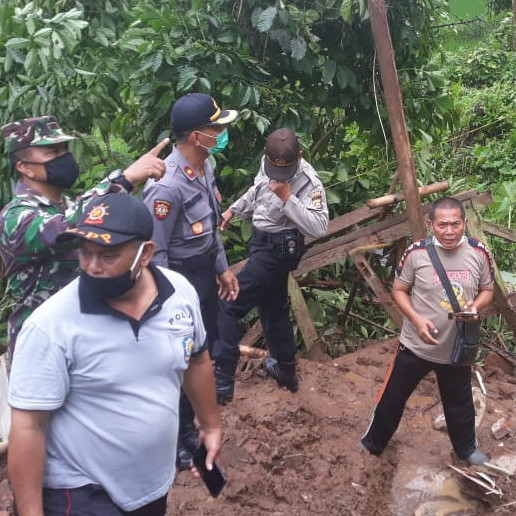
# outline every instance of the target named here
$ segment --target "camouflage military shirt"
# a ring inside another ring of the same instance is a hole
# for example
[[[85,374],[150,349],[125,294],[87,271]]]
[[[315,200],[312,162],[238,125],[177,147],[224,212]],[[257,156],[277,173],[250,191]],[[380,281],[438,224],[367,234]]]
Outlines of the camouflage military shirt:
[[[8,277],[4,301],[10,300],[12,304],[8,324],[8,358],[12,356],[17,335],[25,319],[44,301],[70,281],[78,273],[77,254],[73,244],[56,244],[56,238],[58,234],[77,221],[84,205],[94,196],[105,193],[111,190],[118,191],[118,187],[106,181],[83,195],[74,202],[64,196],[63,204],[57,204],[30,188],[22,182],[17,183],[14,197],[3,209],[0,214],[0,252],[4,265],[4,275]]]

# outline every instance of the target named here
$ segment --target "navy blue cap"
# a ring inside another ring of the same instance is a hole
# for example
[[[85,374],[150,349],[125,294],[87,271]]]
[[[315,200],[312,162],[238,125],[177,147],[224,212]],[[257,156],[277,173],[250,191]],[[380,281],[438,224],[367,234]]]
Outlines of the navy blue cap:
[[[177,133],[190,131],[204,127],[213,126],[220,126],[228,124],[234,121],[238,115],[238,111],[232,110],[221,110],[216,101],[209,95],[201,93],[191,93],[177,99],[172,106],[170,117],[172,130]]]
[[[138,198],[121,193],[112,193],[97,197],[86,206],[75,228],[70,228],[58,235],[57,240],[61,242],[74,238],[79,238],[91,241],[98,244],[108,246],[115,246],[136,239],[140,239],[146,241],[151,239],[153,232],[153,223],[151,214],[144,203]]]

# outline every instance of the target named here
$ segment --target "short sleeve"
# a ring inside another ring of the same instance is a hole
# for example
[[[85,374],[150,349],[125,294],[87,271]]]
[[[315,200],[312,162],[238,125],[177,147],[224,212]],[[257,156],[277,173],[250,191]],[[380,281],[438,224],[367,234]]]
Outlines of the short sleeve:
[[[39,410],[48,411],[55,410],[61,407],[68,393],[70,385],[66,358],[63,348],[55,343],[50,336],[42,329],[28,321],[24,325],[17,339],[9,384],[8,401],[9,405],[15,408],[25,410]]]

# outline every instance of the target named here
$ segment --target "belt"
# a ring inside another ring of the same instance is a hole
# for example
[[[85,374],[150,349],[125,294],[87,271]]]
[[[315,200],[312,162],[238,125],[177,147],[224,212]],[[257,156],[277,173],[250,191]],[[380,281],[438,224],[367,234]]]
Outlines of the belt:
[[[169,268],[173,269],[177,267],[199,267],[208,266],[214,264],[216,259],[218,249],[214,244],[209,250],[204,253],[198,255],[194,255],[186,258],[169,258],[168,262]]]
[[[285,233],[296,234],[300,240],[300,241],[304,241],[304,235],[301,234],[299,230],[295,229],[291,229],[275,233],[273,233],[262,231],[253,226],[252,231],[253,239],[260,242],[264,243],[273,244],[283,244],[285,236],[284,238]]]

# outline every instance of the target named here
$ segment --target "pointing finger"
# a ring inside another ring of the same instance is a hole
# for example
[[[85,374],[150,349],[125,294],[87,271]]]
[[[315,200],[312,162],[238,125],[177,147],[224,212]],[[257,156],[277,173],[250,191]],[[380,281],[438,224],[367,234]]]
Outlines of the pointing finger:
[[[161,151],[170,143],[170,138],[166,138],[163,140],[154,147],[149,151],[148,150],[148,154],[155,156],[158,156]]]

